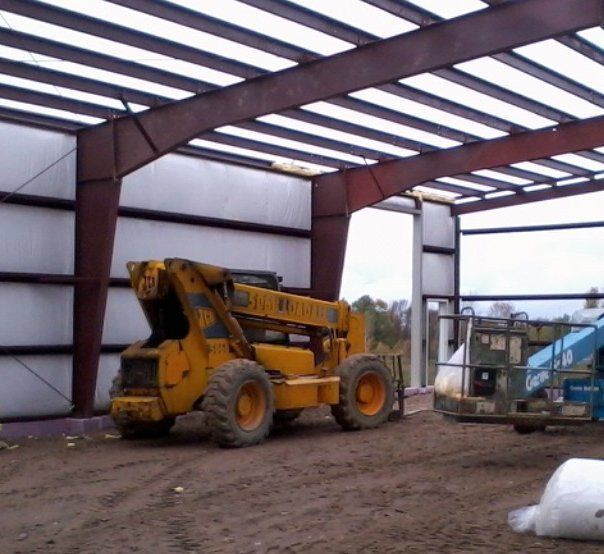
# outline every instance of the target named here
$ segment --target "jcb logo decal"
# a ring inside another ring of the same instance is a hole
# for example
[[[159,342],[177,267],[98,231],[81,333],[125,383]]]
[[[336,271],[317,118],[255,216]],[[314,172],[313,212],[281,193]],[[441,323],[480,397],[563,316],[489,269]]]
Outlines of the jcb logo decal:
[[[198,317],[201,327],[204,329],[213,325],[216,323],[216,316],[214,310],[210,308],[197,308]]]

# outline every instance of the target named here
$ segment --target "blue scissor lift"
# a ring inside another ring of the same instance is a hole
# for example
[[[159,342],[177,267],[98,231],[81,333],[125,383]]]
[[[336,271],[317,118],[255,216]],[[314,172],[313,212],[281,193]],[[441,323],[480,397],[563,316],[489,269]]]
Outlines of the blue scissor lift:
[[[460,346],[451,361],[439,364],[439,373],[435,385],[435,409],[458,420],[487,423],[512,423],[518,432],[529,432],[543,428],[547,425],[574,424],[604,419],[604,310],[593,310],[591,314],[593,321],[589,323],[532,321],[526,317],[494,318],[466,314],[441,317],[454,321]]]

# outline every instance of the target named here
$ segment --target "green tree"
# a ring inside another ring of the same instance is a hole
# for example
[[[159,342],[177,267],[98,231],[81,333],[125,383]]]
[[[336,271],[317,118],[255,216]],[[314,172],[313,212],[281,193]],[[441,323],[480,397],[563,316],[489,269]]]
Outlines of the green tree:
[[[584,308],[586,309],[597,308],[598,306],[598,299],[594,298],[586,298],[584,302]],[[599,290],[598,287],[591,287],[587,292],[587,294],[598,294]]]
[[[388,305],[386,302],[380,299],[373,299],[368,295],[364,295],[352,303],[352,309],[365,315],[368,348],[374,350],[378,349],[381,344],[391,349],[395,346],[398,340],[398,333],[391,317]]]
[[[510,318],[512,313],[516,311],[514,304],[509,302],[497,301],[490,305],[487,311],[487,316],[491,317],[504,318]]]
[[[553,322],[562,323],[569,323],[571,320],[571,316],[567,313],[565,313],[561,316],[552,319]]]
[[[405,299],[393,301],[389,308],[389,315],[393,324],[396,341],[397,342],[409,339],[410,335],[410,309],[409,302]]]

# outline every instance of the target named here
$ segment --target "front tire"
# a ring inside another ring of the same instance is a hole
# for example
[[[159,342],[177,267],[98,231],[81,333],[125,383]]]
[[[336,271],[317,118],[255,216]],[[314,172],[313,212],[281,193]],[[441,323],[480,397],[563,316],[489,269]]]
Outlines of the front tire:
[[[354,430],[374,428],[387,421],[394,402],[394,387],[392,377],[389,371],[376,355],[358,354],[347,359],[336,369],[340,379],[339,404],[332,406],[332,412],[338,424],[346,430]]]
[[[245,447],[261,443],[269,433],[273,421],[274,403],[272,385],[265,370],[255,362],[243,359],[238,359],[223,364],[217,369],[210,380],[202,407],[208,416],[208,423],[214,440],[220,447]]]

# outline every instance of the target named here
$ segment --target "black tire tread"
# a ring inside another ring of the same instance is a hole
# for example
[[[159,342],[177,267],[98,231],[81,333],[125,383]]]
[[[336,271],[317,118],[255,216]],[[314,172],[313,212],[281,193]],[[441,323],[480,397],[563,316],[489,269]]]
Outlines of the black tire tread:
[[[272,386],[264,369],[256,362],[245,359],[237,359],[222,364],[211,377],[202,405],[202,409],[208,416],[208,421],[213,439],[220,447],[235,448],[249,446],[262,442],[269,434],[273,417],[273,403],[271,391]],[[230,418],[230,402],[236,383],[242,372],[247,372],[250,376],[265,380],[268,384],[269,390],[267,411],[270,412],[267,422],[255,435],[243,437]]]
[[[388,408],[372,417],[368,417],[358,413],[350,403],[350,390],[354,383],[359,372],[362,372],[364,366],[369,364],[382,366],[388,374],[387,396],[391,396],[393,405],[394,399],[394,389],[390,373],[377,356],[369,354],[356,354],[348,358],[338,366],[337,373],[340,377],[339,402],[337,405],[332,405],[331,410],[336,421],[344,430],[357,430],[374,428],[386,422],[391,411],[392,405]]]

